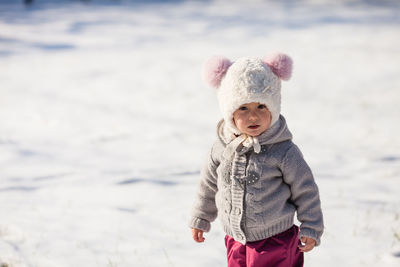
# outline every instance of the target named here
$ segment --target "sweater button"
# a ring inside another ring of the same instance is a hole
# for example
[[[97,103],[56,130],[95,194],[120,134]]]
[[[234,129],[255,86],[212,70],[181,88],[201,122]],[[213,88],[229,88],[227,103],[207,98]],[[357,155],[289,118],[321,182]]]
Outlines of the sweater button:
[[[241,213],[241,209],[239,208],[235,208],[235,213],[236,215],[240,215]]]

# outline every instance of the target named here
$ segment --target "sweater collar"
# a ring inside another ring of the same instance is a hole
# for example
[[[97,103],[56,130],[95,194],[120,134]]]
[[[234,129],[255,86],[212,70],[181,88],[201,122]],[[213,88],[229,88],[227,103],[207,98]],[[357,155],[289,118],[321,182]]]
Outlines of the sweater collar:
[[[225,146],[224,157],[229,159],[235,151],[240,154],[243,154],[247,152],[251,149],[254,149],[254,152],[259,153],[261,150],[261,145],[265,145],[277,143],[292,139],[292,135],[287,126],[285,118],[280,114],[279,120],[270,127],[264,132],[260,135],[256,137],[252,137],[245,134],[242,134],[238,136],[233,133],[226,124],[224,120],[222,120],[218,123],[217,130],[217,134],[220,140]]]

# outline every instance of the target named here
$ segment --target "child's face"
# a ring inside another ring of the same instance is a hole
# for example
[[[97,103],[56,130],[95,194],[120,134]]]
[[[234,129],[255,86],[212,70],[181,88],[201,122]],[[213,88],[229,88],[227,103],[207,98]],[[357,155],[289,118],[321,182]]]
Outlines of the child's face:
[[[257,136],[261,134],[269,128],[271,121],[271,113],[265,105],[259,103],[253,102],[252,103],[244,104],[237,109],[233,114],[233,119],[236,126],[241,132],[246,134],[250,136]]]

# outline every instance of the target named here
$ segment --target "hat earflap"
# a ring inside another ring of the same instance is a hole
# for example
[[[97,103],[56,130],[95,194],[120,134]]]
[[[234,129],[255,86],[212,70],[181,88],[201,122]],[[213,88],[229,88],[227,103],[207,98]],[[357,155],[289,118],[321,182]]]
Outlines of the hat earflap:
[[[265,64],[269,66],[273,73],[278,76],[281,80],[285,80],[286,81],[290,79],[292,72],[293,60],[287,55],[279,52],[275,52],[275,53],[268,55],[261,60],[265,63]]]
[[[211,86],[215,88],[219,87],[222,79],[225,75],[229,67],[231,66],[232,62],[228,59],[222,56],[215,56],[206,61],[203,67],[203,77],[206,82]]]

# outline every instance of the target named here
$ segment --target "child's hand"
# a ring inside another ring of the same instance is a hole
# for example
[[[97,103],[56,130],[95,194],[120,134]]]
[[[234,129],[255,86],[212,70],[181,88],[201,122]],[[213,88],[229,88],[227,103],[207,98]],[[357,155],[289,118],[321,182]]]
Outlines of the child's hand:
[[[312,250],[315,246],[316,245],[316,241],[314,239],[307,237],[302,237],[301,240],[302,243],[304,243],[304,245],[299,246],[300,251],[303,252],[308,252]]]
[[[192,228],[192,233],[194,241],[198,242],[199,243],[204,242],[205,238],[203,236],[204,231],[200,230],[201,229]]]

